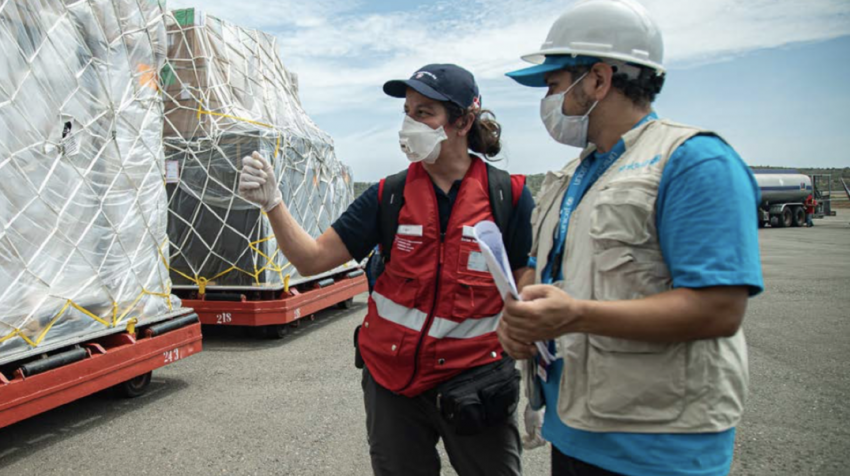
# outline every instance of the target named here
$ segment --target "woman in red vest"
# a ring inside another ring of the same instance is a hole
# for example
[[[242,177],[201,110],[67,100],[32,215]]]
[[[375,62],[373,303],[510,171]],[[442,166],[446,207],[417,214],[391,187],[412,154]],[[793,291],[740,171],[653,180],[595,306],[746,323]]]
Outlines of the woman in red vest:
[[[534,204],[521,176],[508,177],[482,160],[499,154],[501,128],[491,113],[481,109],[481,98],[473,74],[453,64],[432,64],[419,69],[407,80],[388,81],[383,89],[390,96],[405,99],[403,124],[399,134],[401,149],[411,162],[406,171],[370,188],[318,239],[311,238],[298,224],[284,204],[272,167],[257,153],[244,159],[239,189],[242,197],[264,208],[282,251],[303,276],[319,275],[353,259],[361,262],[378,243],[393,243],[381,253],[387,257],[385,270],[377,279],[358,338],[358,350],[365,364],[362,379],[372,466],[376,475],[440,475],[440,460],[435,444],[442,438],[453,467],[461,475],[483,474],[520,475],[520,442],[515,413],[518,397],[518,377],[512,360],[504,354],[495,332],[503,305],[471,229],[477,222],[494,219],[494,208],[504,196],[493,197],[491,184],[496,176],[510,184],[510,218],[506,227],[506,247],[514,274],[524,274],[531,242],[530,215]],[[388,211],[390,203],[398,204],[395,229],[382,229],[382,203]]]

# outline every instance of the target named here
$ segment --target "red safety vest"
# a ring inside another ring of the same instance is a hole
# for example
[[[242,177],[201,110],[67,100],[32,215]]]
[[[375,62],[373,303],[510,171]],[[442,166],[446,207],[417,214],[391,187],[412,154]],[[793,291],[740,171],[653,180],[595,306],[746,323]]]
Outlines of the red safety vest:
[[[804,204],[806,208],[806,213],[809,214],[814,214],[815,208],[817,206],[817,202],[813,197],[812,195],[809,195],[805,201]]]
[[[462,181],[445,235],[442,239],[437,201],[431,178],[420,163],[412,164],[409,168],[404,190],[405,203],[400,212],[391,259],[377,281],[369,302],[369,310],[359,333],[359,348],[364,361],[375,381],[387,389],[405,396],[415,396],[468,369],[501,359],[502,348],[495,333],[503,303],[472,232],[472,227],[480,221],[493,219],[489,197],[486,163],[474,156],[473,162]]]

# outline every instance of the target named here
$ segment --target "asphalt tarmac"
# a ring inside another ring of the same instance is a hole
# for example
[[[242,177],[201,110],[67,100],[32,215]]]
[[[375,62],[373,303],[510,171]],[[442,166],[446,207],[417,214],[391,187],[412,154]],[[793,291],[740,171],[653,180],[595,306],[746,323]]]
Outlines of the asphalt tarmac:
[[[120,400],[105,391],[0,430],[0,475],[257,475],[371,475],[359,372],[353,366],[352,331],[365,314],[365,295],[357,297],[354,309],[324,311],[280,341],[260,340],[237,328],[205,329],[204,352],[156,371],[148,394],[133,400]],[[750,370],[750,395],[744,420],[739,428],[733,475],[846,475],[850,437],[850,374],[846,366],[850,360],[850,226],[846,216],[817,220],[813,229],[765,229],[760,232],[766,292],[751,301],[744,325],[749,344]],[[544,448],[524,453],[525,475],[548,475],[549,450]],[[444,455],[444,474],[453,474]]]

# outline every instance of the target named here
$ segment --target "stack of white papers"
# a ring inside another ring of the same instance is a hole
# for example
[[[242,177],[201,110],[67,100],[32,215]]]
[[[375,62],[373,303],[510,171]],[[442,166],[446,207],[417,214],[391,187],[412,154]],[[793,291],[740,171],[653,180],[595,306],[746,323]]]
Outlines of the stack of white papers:
[[[513,275],[503,241],[502,235],[497,225],[491,221],[482,221],[475,225],[474,230],[475,237],[487,262],[487,266],[503,299],[506,300],[509,294],[516,300],[521,301]],[[542,342],[534,342],[540,355],[547,364],[554,361],[554,356],[550,353],[546,344]]]

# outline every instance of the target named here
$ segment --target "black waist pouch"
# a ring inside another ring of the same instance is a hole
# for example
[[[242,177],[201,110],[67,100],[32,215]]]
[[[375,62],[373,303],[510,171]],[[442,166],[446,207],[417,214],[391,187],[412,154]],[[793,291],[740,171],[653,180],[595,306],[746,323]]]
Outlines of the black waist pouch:
[[[519,401],[520,375],[512,358],[506,356],[502,360],[470,369],[439,385],[436,389],[436,402],[442,416],[454,429],[457,435],[475,435],[488,428],[502,423],[515,412]]]

